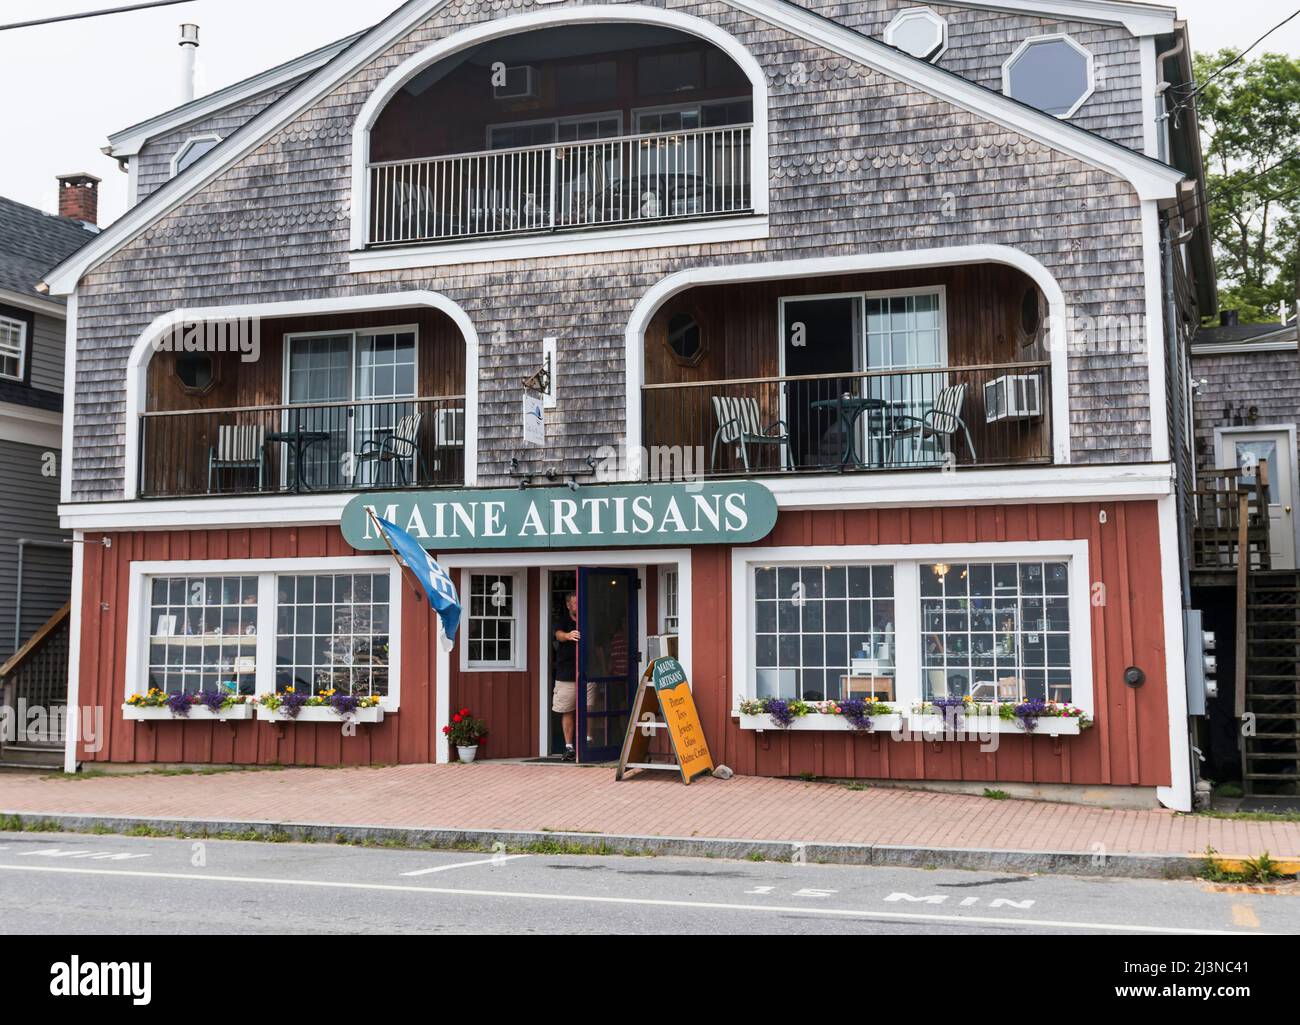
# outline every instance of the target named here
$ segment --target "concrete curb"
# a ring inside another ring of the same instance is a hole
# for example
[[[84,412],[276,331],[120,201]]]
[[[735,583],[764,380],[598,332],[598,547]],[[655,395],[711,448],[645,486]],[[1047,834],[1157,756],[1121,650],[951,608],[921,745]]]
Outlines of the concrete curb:
[[[372,844],[417,848],[491,850],[500,843],[508,850],[531,849],[544,853],[652,855],[833,864],[1140,878],[1187,878],[1204,869],[1205,858],[1190,855],[1007,850],[661,836],[615,835],[592,833],[349,825],[242,820],[155,818],[85,814],[16,812],[0,811],[0,818],[19,821],[25,830],[37,827],[64,832],[126,834],[145,830],[161,835],[219,839],[234,834],[301,842]]]

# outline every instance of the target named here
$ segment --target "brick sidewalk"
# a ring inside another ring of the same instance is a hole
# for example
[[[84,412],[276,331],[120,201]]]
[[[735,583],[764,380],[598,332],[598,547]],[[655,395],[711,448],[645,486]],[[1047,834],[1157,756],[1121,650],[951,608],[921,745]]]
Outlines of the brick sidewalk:
[[[1118,810],[881,788],[854,790],[832,784],[745,777],[724,781],[704,778],[687,787],[672,779],[641,774],[617,784],[610,769],[492,762],[466,765],[233,772],[206,776],[147,775],[69,779],[0,774],[0,810],[21,813],[70,813],[155,818],[179,818],[462,829],[594,832],[608,834],[879,844],[945,848],[1202,855],[1208,845],[1225,855],[1252,856],[1266,850],[1276,857],[1300,856],[1300,823],[1240,821],[1176,815],[1165,811]]]

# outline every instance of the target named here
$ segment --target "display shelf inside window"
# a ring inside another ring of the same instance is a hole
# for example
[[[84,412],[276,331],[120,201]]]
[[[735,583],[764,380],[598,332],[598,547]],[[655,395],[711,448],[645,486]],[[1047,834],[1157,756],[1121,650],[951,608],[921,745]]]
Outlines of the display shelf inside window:
[[[334,574],[281,576],[277,578],[276,692],[282,693],[290,689],[312,696],[330,692],[361,696],[388,696],[390,631],[389,576],[384,574]]]
[[[895,618],[893,566],[835,566],[761,567],[755,570],[754,613],[755,618],[754,695],[759,699],[774,697],[812,701],[860,699],[895,700]]]
[[[249,696],[256,694],[258,587],[257,577],[178,577],[153,579],[150,584],[148,686],[172,694],[192,694],[215,690]]]
[[[922,564],[920,580],[924,693],[926,701],[970,697],[980,701],[1020,703],[1029,700],[1068,702],[1072,699],[1069,568],[1066,562],[1020,562],[1008,563]]]

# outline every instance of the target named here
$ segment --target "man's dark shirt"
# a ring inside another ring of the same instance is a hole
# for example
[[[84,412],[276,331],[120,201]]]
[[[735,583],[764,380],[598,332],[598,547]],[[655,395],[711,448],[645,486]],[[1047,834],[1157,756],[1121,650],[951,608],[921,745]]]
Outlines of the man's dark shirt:
[[[576,681],[577,641],[560,641],[555,661],[555,679],[559,681]],[[566,613],[561,618],[556,628],[556,632],[570,633],[578,627],[575,621]]]

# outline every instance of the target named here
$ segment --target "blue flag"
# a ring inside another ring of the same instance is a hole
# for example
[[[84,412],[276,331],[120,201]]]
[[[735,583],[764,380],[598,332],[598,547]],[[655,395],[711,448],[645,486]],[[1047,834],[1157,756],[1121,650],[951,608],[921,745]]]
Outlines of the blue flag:
[[[375,519],[397,555],[415,575],[425,590],[431,606],[439,616],[440,640],[445,650],[451,650],[460,621],[462,609],[454,582],[421,545],[411,535],[395,524],[375,515]]]

